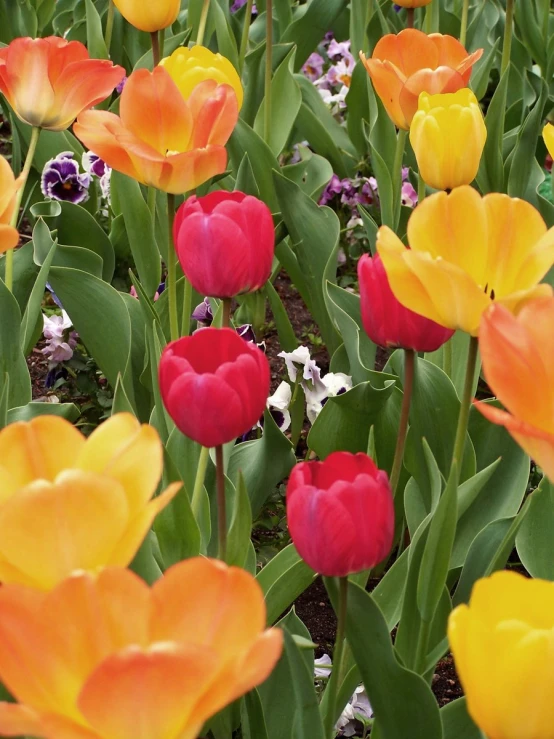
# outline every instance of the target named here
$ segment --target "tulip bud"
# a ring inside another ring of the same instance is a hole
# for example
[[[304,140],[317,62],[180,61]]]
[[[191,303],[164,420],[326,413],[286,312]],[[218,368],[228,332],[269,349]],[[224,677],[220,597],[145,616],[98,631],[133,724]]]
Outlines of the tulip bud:
[[[375,344],[386,347],[397,347],[425,352],[437,351],[455,333],[403,306],[393,294],[383,263],[378,255],[372,258],[368,255],[363,255],[358,264],[362,320],[364,328],[369,337]]]
[[[270,210],[263,202],[254,197],[238,192],[217,191],[201,198],[191,197],[182,205],[177,214],[174,229],[174,240],[179,260],[185,274],[197,292],[211,297],[230,298],[242,293],[254,292],[263,286],[270,276],[274,252],[274,227]]]
[[[420,173],[424,181],[433,188],[441,190],[450,190],[456,187],[469,184],[474,180],[478,170],[487,135],[487,130],[479,104],[473,92],[468,87],[453,93],[430,95],[424,92],[420,94],[418,111],[413,118],[410,129],[410,140],[416,156]]]
[[[173,24],[177,18],[181,5],[181,0],[114,0],[115,5],[123,17],[132,25],[138,29],[149,33],[153,33],[166,28]]]
[[[387,556],[393,543],[394,527],[394,509],[393,498],[387,474],[379,469],[367,455],[361,453],[335,452],[324,461],[300,463],[293,468],[287,486],[287,518],[292,540],[300,555],[312,569],[323,575],[331,577],[343,577],[375,566]]]
[[[269,393],[270,379],[269,363],[262,351],[254,344],[245,341],[234,331],[228,328],[220,329],[210,327],[201,330],[189,337],[182,338],[169,344],[162,354],[159,367],[159,381],[163,402],[169,414],[182,433],[206,447],[214,447],[232,441],[250,430],[258,422],[264,411]]]
[[[543,130],[543,138],[548,151],[551,157],[554,158],[554,124],[547,123]]]

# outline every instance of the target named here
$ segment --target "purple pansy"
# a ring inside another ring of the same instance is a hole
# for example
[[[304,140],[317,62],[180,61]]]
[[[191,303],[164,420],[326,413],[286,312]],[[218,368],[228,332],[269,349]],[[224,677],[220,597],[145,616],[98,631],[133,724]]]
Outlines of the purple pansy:
[[[73,152],[63,152],[47,162],[43,169],[41,181],[41,190],[45,197],[60,201],[66,201],[76,204],[86,201],[90,195],[88,191],[91,181],[91,176],[87,173],[81,175],[78,164],[73,157]]]
[[[234,0],[234,1],[231,6],[230,11],[232,13],[234,13],[241,9],[247,2],[247,0]],[[257,9],[255,3],[254,3],[252,7],[252,13],[253,15],[257,14]]]
[[[90,151],[86,151],[82,157],[82,164],[83,168],[86,172],[99,178],[102,178],[110,168],[106,164],[99,156]]]
[[[302,68],[302,72],[309,80],[313,82],[317,79],[320,78],[323,73],[323,67],[325,62],[322,56],[316,52],[315,52],[310,55]]]
[[[202,326],[206,327],[210,326],[213,321],[213,314],[210,301],[208,297],[205,297],[203,301],[195,308],[191,316],[192,319],[198,321]]]

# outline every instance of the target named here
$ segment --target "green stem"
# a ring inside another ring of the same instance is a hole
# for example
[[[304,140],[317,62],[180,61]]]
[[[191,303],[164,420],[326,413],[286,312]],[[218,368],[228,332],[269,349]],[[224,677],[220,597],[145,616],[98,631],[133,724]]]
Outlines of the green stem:
[[[443,349],[443,370],[451,379],[452,377],[453,348],[452,338],[444,344]]]
[[[393,167],[393,220],[397,221],[397,216],[400,212],[402,181],[402,169],[406,140],[408,132],[403,129],[399,129],[397,137]],[[382,224],[389,226],[394,229],[396,225],[396,222]]]
[[[515,4],[515,0],[506,0],[506,7],[505,26],[502,57],[501,68],[501,77],[508,67],[510,62],[513,33],[513,21]]]
[[[418,205],[425,199],[426,195],[426,187],[425,182],[422,177],[420,171],[418,174]]]
[[[160,59],[160,51],[159,36],[158,32],[153,32],[150,34],[151,38],[151,42],[153,58],[153,66],[155,67],[159,65]]]
[[[550,7],[551,0],[543,0],[543,9],[542,30],[545,41],[545,45],[548,45],[549,33]]]
[[[200,453],[191,502],[191,506],[194,516],[198,521],[201,504],[202,495],[209,458],[209,448],[203,446]]]
[[[336,735],[335,725],[336,721],[338,691],[342,680],[343,657],[344,651],[347,615],[348,577],[341,577],[339,580],[339,599],[337,617],[337,627],[335,645],[333,653],[333,667],[328,688],[329,694],[328,709],[325,724],[325,735],[326,739],[335,739]]]
[[[170,327],[170,337],[172,342],[179,338],[179,331],[177,309],[176,262],[177,264],[176,252],[173,240],[173,227],[175,215],[175,195],[168,193],[167,196],[168,220],[168,249],[167,272],[167,281]]]
[[[155,230],[156,203],[157,195],[157,190],[153,187],[149,187],[148,190],[147,202],[151,215],[154,226]]]
[[[403,395],[400,419],[394,458],[390,478],[390,484],[394,494],[397,488],[401,473],[407,432],[415,372],[416,353],[414,350],[404,349],[404,376]]]
[[[413,8],[407,8],[406,27],[409,28],[414,28],[415,13],[415,9]]]
[[[114,0],[109,0],[107,12],[106,26],[105,33],[105,44],[109,55],[112,40],[114,23]]]
[[[227,525],[226,508],[225,485],[224,463],[223,456],[223,445],[216,446],[216,477],[217,497],[218,519],[218,558],[224,561],[226,560],[227,546]]]
[[[181,336],[189,336],[192,310],[192,303],[193,289],[191,283],[185,275],[184,280],[184,296],[182,313],[181,324]]]
[[[208,16],[210,5],[210,0],[203,0],[203,2],[200,19],[197,37],[196,41],[197,45],[203,45],[205,34]]]
[[[31,169],[39,138],[41,129],[37,127],[33,127],[31,133],[30,141],[23,169],[20,176],[20,186],[15,198],[14,209],[10,225],[17,229],[19,218],[19,213],[26,183]],[[5,261],[5,283],[10,292],[13,290],[13,279],[14,249],[10,249],[6,252]]]
[[[265,97],[264,120],[264,140],[268,145],[270,141],[272,102],[272,93],[271,89],[272,75],[273,30],[272,0],[266,0],[266,55],[265,78]]]
[[[230,327],[231,323],[231,317],[232,299],[227,298],[223,300],[222,326],[223,327]]]
[[[423,674],[425,667],[425,662],[427,655],[431,626],[431,622],[422,620],[421,622],[421,626],[418,638],[415,661],[415,671],[420,674]]]
[[[252,15],[252,11],[254,0],[247,0],[247,2],[240,46],[239,59],[239,73],[242,75],[243,68],[248,46],[249,34]]]
[[[463,0],[460,36],[460,42],[465,48],[467,37],[468,20],[469,12],[469,0]]]
[[[159,39],[160,55],[160,59],[164,59],[165,38],[166,29],[161,29],[159,32]]]
[[[467,430],[473,392],[473,387],[478,354],[478,339],[475,337],[470,337],[465,379],[459,414],[453,454],[452,462],[456,461],[458,478],[462,466]]]

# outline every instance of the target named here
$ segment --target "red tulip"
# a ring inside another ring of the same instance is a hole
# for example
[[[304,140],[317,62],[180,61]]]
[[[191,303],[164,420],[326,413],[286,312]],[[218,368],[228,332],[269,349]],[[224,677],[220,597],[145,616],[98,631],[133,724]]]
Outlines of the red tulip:
[[[394,531],[394,508],[393,497],[387,474],[379,469],[367,455],[362,453],[335,452],[322,462],[305,462],[294,466],[287,487],[287,519],[292,539],[300,555],[313,570],[326,576],[342,577],[373,567],[384,559],[392,547]]]
[[[367,334],[375,344],[386,347],[399,347],[424,352],[435,351],[451,338],[454,332],[422,316],[403,306],[394,295],[390,287],[387,275],[381,259],[378,255],[372,258],[368,255],[363,255],[358,264],[358,273],[360,288],[362,323]]]
[[[191,197],[182,205],[177,214],[174,229],[174,239],[179,260],[185,274],[197,292],[211,297],[230,298],[242,293],[253,292],[262,287],[269,278],[273,260],[275,240],[273,221],[270,210],[262,201],[238,191],[232,192],[218,191],[201,198]]]
[[[269,393],[270,379],[269,364],[264,354],[256,345],[246,342],[232,329],[205,328],[190,337],[184,337],[167,345],[161,356],[159,370],[159,379],[162,398],[166,409],[181,432],[206,447],[215,447],[231,441],[250,430],[262,416]]]

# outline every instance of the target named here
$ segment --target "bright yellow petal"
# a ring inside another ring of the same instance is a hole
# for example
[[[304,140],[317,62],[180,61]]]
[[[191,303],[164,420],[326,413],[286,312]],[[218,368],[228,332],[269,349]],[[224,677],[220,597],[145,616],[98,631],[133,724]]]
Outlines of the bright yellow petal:
[[[551,157],[554,158],[554,125],[548,123],[543,130],[543,136],[545,144]]]

